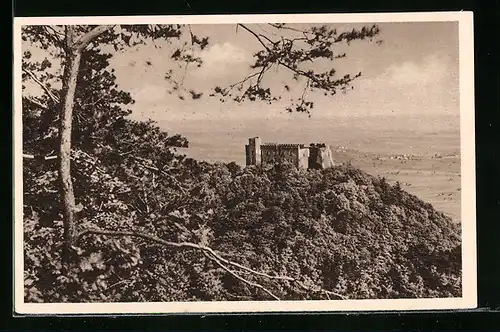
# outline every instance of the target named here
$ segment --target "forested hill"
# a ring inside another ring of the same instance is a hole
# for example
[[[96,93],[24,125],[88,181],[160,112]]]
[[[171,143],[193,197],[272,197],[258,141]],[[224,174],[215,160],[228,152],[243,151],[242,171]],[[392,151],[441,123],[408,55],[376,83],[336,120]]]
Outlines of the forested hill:
[[[348,165],[322,170],[298,170],[284,166],[262,169],[258,167],[241,168],[235,164],[212,164],[184,158],[166,173],[149,159],[123,157],[115,163],[109,153],[106,165],[88,167],[85,156],[79,155],[75,162],[78,172],[75,181],[78,202],[82,202],[79,239],[72,270],[62,274],[60,251],[62,238],[62,227],[56,216],[48,220],[39,199],[46,193],[28,193],[25,202],[32,210],[25,209],[25,268],[26,301],[32,302],[75,301],[180,301],[203,300],[274,300],[445,297],[461,296],[461,262],[460,227],[430,205],[379,178],[374,177]],[[43,177],[46,185],[52,183],[45,168]],[[100,175],[96,169],[106,170],[107,175]]]
[[[384,179],[373,177],[349,165],[336,167],[320,171],[300,171],[290,168],[277,166],[267,170],[251,167],[241,170],[209,165],[213,169],[202,176],[206,184],[203,188],[205,197],[212,209],[213,217],[206,225],[211,232],[213,246],[234,260],[260,271],[295,277],[350,298],[396,298],[461,296],[461,261],[460,226],[428,204],[402,190],[398,184],[391,186]],[[243,291],[241,283],[222,283],[212,288],[208,298],[224,299],[228,296],[218,291],[228,287],[229,293],[245,294],[252,298],[263,298],[258,289],[253,292]],[[305,294],[284,288],[276,288],[266,281],[266,286],[275,291],[281,299],[324,298],[326,294]],[[202,199],[199,206],[207,206]]]

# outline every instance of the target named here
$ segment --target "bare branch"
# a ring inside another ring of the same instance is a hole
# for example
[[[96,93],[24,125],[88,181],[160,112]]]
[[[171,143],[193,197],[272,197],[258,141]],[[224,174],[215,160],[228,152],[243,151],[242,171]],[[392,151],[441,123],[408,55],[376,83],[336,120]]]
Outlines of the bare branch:
[[[99,160],[99,159],[93,157],[81,150],[72,150],[71,159],[72,160],[76,160],[78,156],[82,156],[91,164],[90,168],[86,171],[91,172],[95,169],[96,170],[102,174],[106,174],[106,173],[103,169],[98,166]]]
[[[307,90],[309,88],[310,82],[311,79],[308,77],[307,81],[302,94],[301,97],[302,102],[304,101],[304,97]]]
[[[46,105],[40,102],[33,98],[27,97],[23,97],[24,99],[25,100],[31,103],[44,109],[48,109],[50,108]]]
[[[240,276],[228,268],[224,264],[233,266],[258,276],[264,277],[270,279],[283,280],[295,283],[305,290],[309,291],[322,292],[326,294],[333,295],[344,300],[348,298],[343,295],[330,291],[324,289],[320,287],[308,287],[295,278],[284,276],[274,276],[261,272],[252,269],[222,257],[218,254],[212,248],[190,242],[174,242],[165,240],[155,236],[140,232],[103,230],[95,228],[88,228],[81,231],[76,238],[78,239],[85,235],[89,234],[113,236],[129,236],[141,238],[147,240],[166,246],[181,248],[188,248],[202,251],[210,259],[214,261],[225,270],[240,280],[250,285],[261,289],[279,301],[279,298],[263,287],[262,285],[251,282]]]
[[[251,286],[258,288],[262,290],[278,301],[280,301],[280,298],[278,297],[266,288],[263,286],[257,283],[252,282],[242,277],[222,264],[216,259],[211,258],[209,255],[204,252],[205,256],[213,261],[223,269],[239,280]]]
[[[163,175],[168,177],[173,180],[175,184],[178,188],[180,190],[185,194],[187,194],[187,190],[183,187],[175,177],[160,169],[156,167],[140,163],[141,166],[150,170],[156,171]],[[148,161],[144,159],[139,157],[131,156],[133,159],[143,162]]]
[[[53,41],[56,46],[64,46],[63,40],[60,40],[62,39],[58,36],[64,36],[64,34],[57,31],[52,27],[50,26],[44,26],[45,31],[46,30],[49,37]],[[53,33],[49,32],[52,31]]]
[[[255,33],[255,32],[244,25],[245,24],[238,23],[239,27],[240,26],[253,35],[261,44],[267,51],[271,52],[271,50],[263,41],[259,35]]]
[[[210,248],[190,242],[171,242],[145,233],[122,231],[115,231],[95,229],[89,229],[84,230],[77,235],[77,239],[85,235],[89,234],[113,236],[132,236],[137,237],[157,243],[166,246],[195,249],[202,251],[206,257],[213,261],[218,265],[236,278],[249,285],[263,290],[275,299],[279,301],[278,297],[261,285],[250,281],[240,276],[220,262],[229,262],[218,255]]]
[[[143,233],[139,232],[125,231],[119,231],[105,230],[94,228],[88,228],[81,231],[77,236],[77,239],[89,234],[100,235],[104,235],[116,237],[119,236],[129,236],[141,238],[147,240],[166,246],[182,248],[187,248],[201,250],[205,249],[201,246],[193,243],[187,242],[173,242],[162,239],[158,237]]]
[[[189,23],[188,26],[187,24],[190,35],[191,40],[191,44],[194,45],[194,35],[191,29],[191,25]]]
[[[128,279],[123,279],[109,286],[108,289],[112,289],[112,288],[122,284],[130,282],[130,280]]]
[[[270,63],[266,63],[262,68],[258,76],[257,83],[257,85],[260,85],[262,78],[264,73],[270,69],[273,66],[268,64]]]
[[[249,80],[250,79],[258,75],[260,75],[260,72],[256,72],[246,77],[240,81],[230,85],[228,88],[230,90],[237,86],[242,84]]]
[[[182,87],[184,83],[184,81],[187,75],[187,70],[189,63],[190,62],[186,62],[184,68],[184,73],[180,82],[180,86]]]
[[[58,36],[64,37],[65,36],[64,32],[60,31],[58,31],[53,27],[49,25],[45,26],[46,29],[49,29],[54,32],[55,35]],[[57,38],[60,40],[62,40],[59,37]]]
[[[233,90],[235,87],[240,85],[248,81],[256,76],[258,76],[256,85],[259,86],[263,77],[263,74],[273,67],[267,64],[261,67],[263,68],[259,71],[254,73],[247,76],[241,80],[228,86],[228,87],[223,89],[221,94],[226,97],[227,91]]]
[[[103,95],[101,96],[94,101],[90,103],[83,103],[79,106],[82,108],[86,107],[90,107],[94,106],[102,100],[104,99],[105,95]]]
[[[287,26],[286,26],[283,24],[268,23],[268,25],[269,25],[277,29],[280,29],[293,31],[298,32],[303,34],[307,34],[308,32],[305,30],[295,28]]]
[[[31,71],[27,69],[23,68],[22,70],[31,77],[31,79],[41,87],[57,105],[60,101],[59,98],[53,93],[49,87],[39,80],[37,76]]]
[[[329,295],[333,295],[344,300],[346,300],[349,298],[345,296],[338,293],[326,290],[319,287],[309,287],[305,285],[301,282],[297,280],[295,280],[295,283],[305,290],[310,291],[322,292]]]
[[[275,44],[278,42],[273,41],[268,37],[262,34],[259,34],[258,36],[265,39],[269,42],[274,45]]]
[[[146,192],[144,182],[142,187],[144,199],[143,200],[139,194],[138,197],[145,206],[146,208],[146,212],[148,215],[151,211],[151,209],[148,203],[147,195]]]
[[[274,276],[261,272],[252,269],[232,261],[225,259],[222,257],[216,254],[212,251],[211,254],[212,254],[218,259],[227,264],[237,267],[250,273],[270,279],[282,280],[294,282],[295,280],[294,278],[286,276]]]

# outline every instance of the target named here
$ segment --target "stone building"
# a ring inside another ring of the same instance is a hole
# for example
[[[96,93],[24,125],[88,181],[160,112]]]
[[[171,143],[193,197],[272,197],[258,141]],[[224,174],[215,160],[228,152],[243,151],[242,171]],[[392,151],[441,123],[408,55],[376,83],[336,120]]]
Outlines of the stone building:
[[[322,169],[334,166],[333,157],[331,150],[326,144],[322,143],[311,143],[309,147],[309,151],[308,166],[309,169]]]
[[[266,143],[262,144],[259,137],[249,138],[249,144],[245,145],[246,153],[246,165],[272,165],[282,163],[289,163],[300,169],[321,169],[334,166],[333,160],[330,148],[323,143],[306,146],[303,144],[288,144]]]

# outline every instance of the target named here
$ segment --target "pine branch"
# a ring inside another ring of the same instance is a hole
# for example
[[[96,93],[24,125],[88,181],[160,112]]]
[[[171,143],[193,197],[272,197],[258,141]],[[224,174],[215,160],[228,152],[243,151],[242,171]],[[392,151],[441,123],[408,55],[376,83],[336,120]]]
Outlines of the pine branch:
[[[292,71],[298,75],[303,76],[319,84],[323,83],[311,74],[293,67],[281,61],[278,61],[278,64]]]
[[[263,70],[259,78],[259,82],[262,75],[265,71],[269,62],[273,63],[286,68],[294,73],[294,75],[305,77],[314,82],[317,87],[330,91],[334,93],[337,86],[347,84],[360,75],[356,75],[353,79],[347,78],[332,81],[324,77],[324,73],[317,75],[312,71],[306,71],[299,69],[296,62],[292,63],[286,63],[292,61],[286,57],[291,54],[293,42],[297,40],[302,40],[308,42],[314,42],[316,37],[313,38],[315,31],[302,30],[280,24],[269,23],[270,26],[279,30],[290,30],[301,34],[305,37],[289,39],[281,36],[281,42],[274,42],[265,35],[259,34],[243,24],[238,24],[257,39],[267,52],[267,62],[263,64]],[[364,28],[359,31],[353,30],[349,32],[345,32],[335,37],[328,35],[329,43],[339,43],[345,41],[349,42],[352,40],[370,38],[378,33],[378,27],[375,25],[368,29]],[[333,59],[345,58],[346,54],[341,54],[335,55],[331,54],[328,58]],[[275,49],[281,43],[283,49]],[[265,43],[266,39],[273,47]],[[307,59],[312,62],[312,57]],[[302,62],[302,60],[297,61]]]
[[[278,44],[262,34],[258,34],[243,24],[237,24],[254,36],[265,49],[269,54],[268,60],[262,67],[262,69],[259,74],[256,73],[251,75],[244,79],[241,83],[256,75],[259,76],[257,85],[259,85],[263,75],[271,66],[269,66],[269,60],[273,54],[278,56],[273,62],[288,69],[293,72],[297,75],[305,77],[315,82],[319,86],[326,84],[322,80],[315,77],[313,73],[307,72],[303,70],[299,69],[295,66],[290,65],[280,59],[278,53],[270,48],[264,41],[263,38],[273,45]],[[282,29],[289,28],[273,24],[269,24],[274,27],[278,29]],[[327,91],[335,88],[334,87],[326,87]],[[301,32],[305,34],[305,31],[297,30],[297,32]],[[239,83],[237,83],[231,86],[233,87]],[[293,43],[293,39],[289,41]],[[294,30],[292,27],[290,30]],[[340,58],[341,56],[337,56]]]

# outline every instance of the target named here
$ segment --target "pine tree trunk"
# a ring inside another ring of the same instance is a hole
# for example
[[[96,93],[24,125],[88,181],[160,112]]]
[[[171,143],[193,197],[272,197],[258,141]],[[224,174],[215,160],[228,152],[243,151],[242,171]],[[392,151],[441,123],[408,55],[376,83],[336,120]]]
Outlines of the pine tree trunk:
[[[62,105],[60,121],[60,153],[59,158],[60,162],[59,169],[63,207],[64,236],[65,258],[67,261],[73,242],[76,228],[75,219],[76,206],[72,180],[71,175],[71,149],[72,123],[75,93],[80,65],[81,55],[80,51],[72,49],[71,45],[72,41],[72,31],[70,27],[66,32],[68,46],[67,50],[65,71],[63,81],[63,88]]]
[[[66,60],[63,77],[62,98],[62,104],[60,120],[60,130],[59,173],[63,205],[64,243],[64,251],[63,256],[65,263],[70,262],[70,257],[76,231],[76,206],[71,173],[72,121],[73,115],[74,101],[81,61],[81,54],[87,45],[98,36],[112,28],[114,26],[98,26],[76,40],[76,35],[73,26],[69,25],[65,27],[65,44]]]

